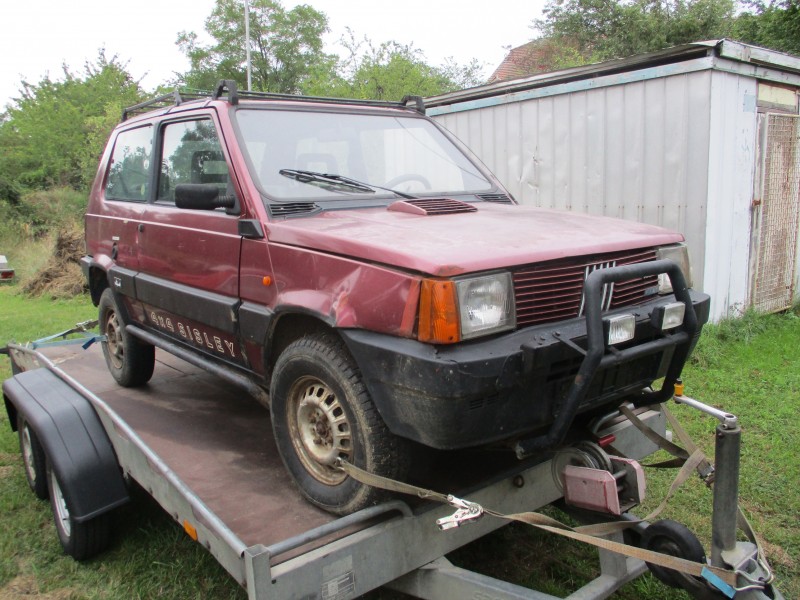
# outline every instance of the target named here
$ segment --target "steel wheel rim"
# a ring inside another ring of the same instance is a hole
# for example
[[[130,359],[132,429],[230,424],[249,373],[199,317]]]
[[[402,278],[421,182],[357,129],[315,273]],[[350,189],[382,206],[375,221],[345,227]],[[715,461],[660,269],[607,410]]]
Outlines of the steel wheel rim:
[[[21,434],[21,442],[24,467],[29,480],[32,482],[36,482],[36,474],[34,464],[33,444],[31,438],[30,428],[25,424],[22,429]]]
[[[119,321],[115,311],[110,311],[107,317],[105,324],[106,346],[108,350],[108,355],[114,367],[118,369],[122,369],[124,354],[122,339],[122,334]]]
[[[338,457],[352,460],[352,428],[347,418],[347,414],[340,400],[329,386],[317,378],[305,377],[295,382],[290,392],[287,405],[287,413],[291,439],[297,455],[306,471],[319,481],[327,485],[338,485],[348,477],[333,465]]]
[[[68,537],[71,535],[71,530],[70,513],[54,472],[50,471],[50,477],[51,491],[53,498],[54,511],[56,519],[65,535]]]

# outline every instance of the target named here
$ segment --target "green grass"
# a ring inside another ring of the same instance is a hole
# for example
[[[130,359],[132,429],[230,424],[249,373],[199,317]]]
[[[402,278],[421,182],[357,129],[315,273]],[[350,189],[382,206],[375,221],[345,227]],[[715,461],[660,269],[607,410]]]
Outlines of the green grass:
[[[763,536],[782,591],[787,598],[800,598],[800,446],[800,435],[793,419],[800,403],[800,319],[794,312],[786,315],[761,316],[747,315],[744,319],[707,329],[693,363],[683,372],[689,395],[737,414],[744,430],[741,475],[741,502],[758,532]],[[10,597],[11,583],[57,598],[243,598],[247,596],[202,547],[190,541],[182,530],[143,494],[116,516],[117,540],[111,550],[94,560],[79,564],[64,556],[57,541],[48,503],[37,501],[27,488],[18,453],[17,441],[3,412],[0,416],[0,556],[0,598]],[[556,595],[566,595],[597,574],[596,552],[592,549],[515,523],[455,553],[451,558],[457,564]],[[16,287],[0,288],[0,340],[27,341],[68,328],[74,323],[94,318],[96,312],[86,296],[63,302],[17,296]],[[695,478],[678,493],[663,516],[684,522],[699,534],[708,547],[712,496]],[[631,600],[640,598],[687,599],[688,594],[667,588],[648,575],[624,587],[613,598]],[[714,421],[682,406],[673,409],[698,443],[712,456]],[[673,474],[648,472],[648,488],[651,499],[641,514],[659,501]],[[10,376],[7,360],[0,358],[0,377]],[[377,598],[396,598],[396,594],[377,592]],[[561,516],[555,509],[547,509],[552,516]]]

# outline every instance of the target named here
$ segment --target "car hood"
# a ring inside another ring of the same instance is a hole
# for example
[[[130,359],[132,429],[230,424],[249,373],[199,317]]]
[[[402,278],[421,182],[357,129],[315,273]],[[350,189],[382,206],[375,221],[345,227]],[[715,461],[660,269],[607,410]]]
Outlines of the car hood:
[[[592,215],[513,205],[475,203],[476,212],[438,215],[418,215],[378,208],[326,211],[317,215],[266,224],[269,242],[309,248],[438,276],[451,276],[570,257],[670,244],[684,240],[682,235],[656,226]]]

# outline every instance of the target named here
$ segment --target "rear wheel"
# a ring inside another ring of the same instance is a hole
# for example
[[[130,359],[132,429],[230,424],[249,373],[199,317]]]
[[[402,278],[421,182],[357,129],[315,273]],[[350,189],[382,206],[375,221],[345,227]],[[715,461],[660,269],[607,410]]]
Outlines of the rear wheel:
[[[143,385],[149,381],[153,374],[155,362],[155,348],[151,345],[137,339],[125,330],[125,325],[111,290],[107,287],[102,293],[99,304],[99,316],[100,332],[108,338],[102,345],[106,363],[110,372],[119,385],[126,387],[135,387]]]
[[[25,473],[28,484],[36,496],[41,499],[48,499],[48,490],[45,453],[36,434],[22,414],[20,413],[17,418],[18,432],[20,448]]]
[[[347,514],[376,503],[386,496],[385,492],[357,482],[335,467],[336,459],[341,458],[369,472],[395,479],[402,479],[407,475],[409,460],[405,441],[391,433],[376,410],[353,360],[340,340],[329,334],[318,334],[297,340],[286,348],[276,363],[271,388],[271,405],[273,430],[282,460],[303,494],[314,504],[335,514]]]
[[[99,553],[108,547],[111,537],[111,517],[109,513],[103,514],[86,521],[78,522],[73,518],[57,477],[54,471],[50,469],[47,477],[51,507],[53,511],[56,530],[60,542],[66,554],[77,560],[85,560]]]

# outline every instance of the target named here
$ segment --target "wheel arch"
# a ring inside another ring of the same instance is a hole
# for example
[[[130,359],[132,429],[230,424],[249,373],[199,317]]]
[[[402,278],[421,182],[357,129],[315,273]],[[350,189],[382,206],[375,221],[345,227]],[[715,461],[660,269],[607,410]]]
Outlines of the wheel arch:
[[[88,282],[91,300],[96,307],[99,304],[100,298],[104,290],[109,286],[106,272],[99,267],[92,267],[89,271]]]
[[[93,258],[88,256],[81,259],[81,266],[88,285],[91,299],[95,306],[99,305],[100,298],[105,288],[109,287],[107,270],[100,264],[95,262]]]
[[[316,314],[306,312],[289,310],[276,312],[270,324],[264,355],[266,380],[270,382],[275,364],[281,354],[292,342],[305,336],[317,333],[329,333],[342,339],[335,327],[328,321]]]
[[[45,451],[48,463],[55,472],[75,522],[84,522],[107,512],[129,501],[127,489],[112,445],[90,401],[49,370],[40,368],[18,374],[3,383],[3,395],[9,416],[21,413],[32,428]],[[12,429],[17,426],[15,417],[12,421]]]

